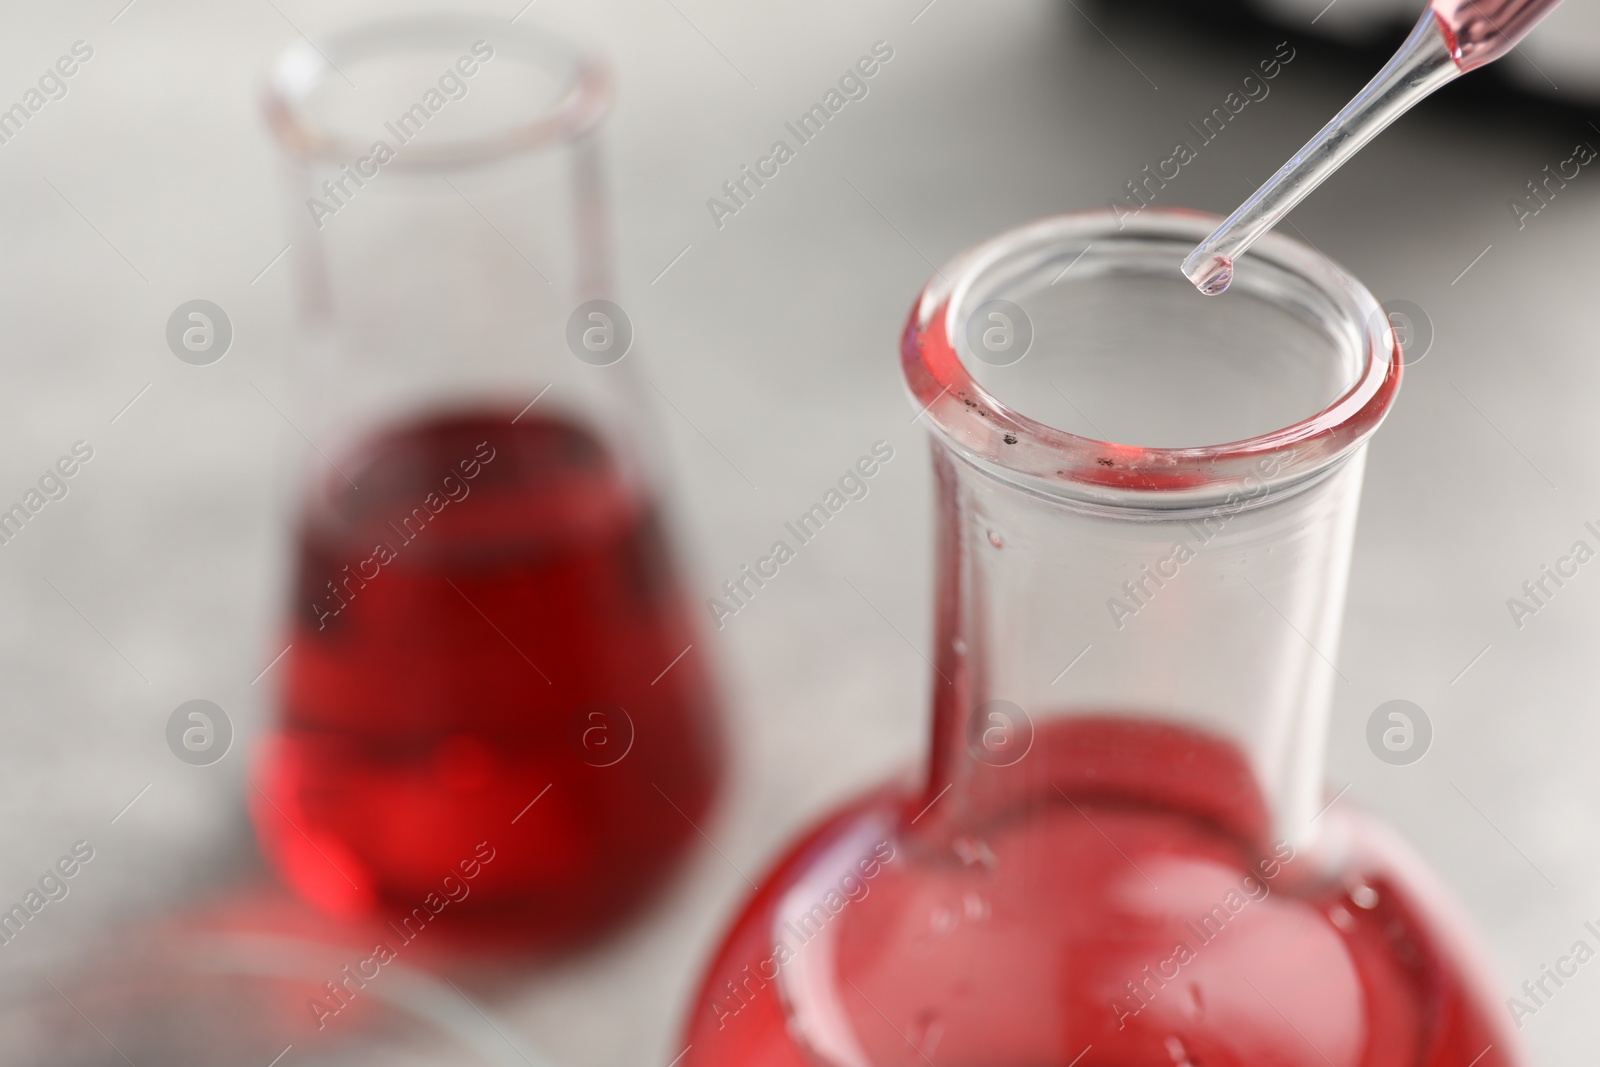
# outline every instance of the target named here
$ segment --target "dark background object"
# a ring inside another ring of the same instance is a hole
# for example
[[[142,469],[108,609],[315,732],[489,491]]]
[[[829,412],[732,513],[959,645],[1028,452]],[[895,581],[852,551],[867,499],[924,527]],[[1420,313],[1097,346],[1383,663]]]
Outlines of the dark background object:
[[[1237,47],[1253,42],[1264,47],[1286,35],[1313,63],[1344,67],[1368,77],[1382,67],[1413,27],[1422,9],[1396,3],[1394,14],[1376,12],[1353,27],[1346,23],[1339,33],[1246,0],[1214,0],[1202,5],[1189,0],[1087,0],[1084,9],[1105,26],[1155,23],[1205,46]],[[1592,121],[1600,126],[1600,91],[1577,85],[1556,85],[1541,78],[1516,77],[1505,63],[1498,62],[1445,86],[1432,99],[1449,108],[1481,115],[1496,122],[1546,122],[1566,128]],[[1593,64],[1600,68],[1600,45],[1597,41]]]

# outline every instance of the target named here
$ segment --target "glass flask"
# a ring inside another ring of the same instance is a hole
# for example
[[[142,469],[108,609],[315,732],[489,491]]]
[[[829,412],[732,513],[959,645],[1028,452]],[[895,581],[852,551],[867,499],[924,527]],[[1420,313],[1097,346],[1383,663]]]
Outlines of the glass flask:
[[[271,71],[264,105],[287,166],[292,246],[303,328],[297,400],[279,408],[305,442],[279,727],[256,753],[251,801],[258,838],[282,876],[301,896],[339,915],[447,904],[452,916],[494,919],[479,929],[554,941],[585,935],[639,903],[694,837],[721,771],[719,714],[666,538],[626,316],[611,298],[609,219],[597,131],[611,100],[610,68],[545,32],[494,20],[446,15],[368,25],[288,50]]]
[[[903,337],[902,360],[913,403],[931,432],[938,501],[932,735],[926,775],[867,794],[820,822],[769,871],[721,947],[690,1010],[684,1067],[926,1064],[942,1067],[1506,1065],[1520,1061],[1463,919],[1404,844],[1345,799],[1329,803],[1320,774],[1366,443],[1394,401],[1402,371],[1389,321],[1369,292],[1317,254],[1279,235],[1261,241],[1228,297],[1201,297],[1174,268],[1217,220],[1200,214],[1149,210],[1119,223],[1104,213],[1046,219],[976,247],[937,274],[918,299]]]

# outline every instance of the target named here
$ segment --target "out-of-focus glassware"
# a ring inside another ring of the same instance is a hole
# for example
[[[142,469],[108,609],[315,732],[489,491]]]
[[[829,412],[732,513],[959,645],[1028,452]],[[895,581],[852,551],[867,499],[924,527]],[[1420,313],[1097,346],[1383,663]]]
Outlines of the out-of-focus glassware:
[[[931,431],[938,493],[932,740],[926,775],[915,788],[888,787],[844,807],[808,834],[769,874],[730,932],[690,1010],[684,1067],[929,1064],[945,1067],[1123,1067],[1128,1064],[1442,1067],[1517,1063],[1514,1035],[1484,980],[1467,927],[1418,861],[1380,825],[1322,787],[1324,740],[1366,444],[1394,401],[1402,369],[1387,317],[1366,289],[1304,246],[1268,235],[1227,301],[1202,300],[1174,269],[1215,218],[1152,210],[1121,224],[1104,214],[1051,218],[986,242],[943,269],[920,295],[903,337],[902,362],[914,404]]]
[[[12,971],[0,989],[0,1041],[8,1067],[213,1067],[222,1064],[315,1067],[548,1067],[548,1062],[518,1039],[478,998],[393,958],[379,964],[365,954],[282,936],[169,933],[159,939],[123,934],[115,952],[102,951],[40,973]]]
[[[339,914],[443,900],[442,877],[471,888],[450,913],[546,942],[581,937],[639,904],[693,837],[720,777],[720,721],[658,508],[660,484],[629,354],[633,327],[612,300],[609,221],[597,130],[609,106],[612,78],[604,63],[544,31],[476,17],[437,16],[368,25],[288,50],[270,71],[265,108],[286,160],[293,253],[304,329],[297,400],[282,407],[306,443],[279,728],[255,755],[251,810],[260,841],[282,875],[306,899]]]

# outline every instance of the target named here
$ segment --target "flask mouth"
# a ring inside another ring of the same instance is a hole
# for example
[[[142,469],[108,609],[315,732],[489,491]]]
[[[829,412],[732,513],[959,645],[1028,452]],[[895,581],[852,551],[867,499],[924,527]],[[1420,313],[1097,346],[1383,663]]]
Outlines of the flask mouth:
[[[1208,213],[1150,208],[1133,217],[1098,212],[1053,216],[1002,234],[960,255],[927,283],[914,306],[902,339],[902,368],[915,406],[941,442],[971,464],[1026,491],[1095,509],[1184,510],[1228,500],[1247,508],[1314,480],[1360,448],[1387,415],[1400,386],[1402,359],[1388,316],[1368,290],[1320,253],[1280,234],[1268,234],[1243,258],[1234,287],[1220,298],[1199,295],[1178,270],[1183,257],[1220,222]]]
[[[378,160],[385,169],[432,171],[486,163],[570,142],[597,128],[609,111],[614,89],[613,71],[604,60],[549,32],[476,16],[431,15],[357,24],[336,32],[318,46],[305,39],[285,50],[269,69],[262,97],[267,122],[291,158],[347,165],[372,156],[379,140],[390,147],[389,157]]]

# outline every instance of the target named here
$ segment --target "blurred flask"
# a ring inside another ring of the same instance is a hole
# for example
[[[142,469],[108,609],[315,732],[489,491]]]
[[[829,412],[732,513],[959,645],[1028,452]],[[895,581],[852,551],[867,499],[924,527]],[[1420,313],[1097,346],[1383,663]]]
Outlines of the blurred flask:
[[[251,807],[260,842],[284,879],[302,896],[336,915],[418,905],[448,876],[473,871],[473,891],[452,913],[486,919],[496,937],[513,925],[535,943],[584,936],[640,902],[681,853],[710,804],[722,761],[717,710],[664,533],[625,311],[610,301],[609,220],[597,130],[610,104],[610,69],[544,32],[476,18],[443,16],[368,25],[288,50],[271,70],[264,103],[287,165],[291,236],[304,332],[296,398],[287,413],[305,443],[279,727],[255,754]]]

